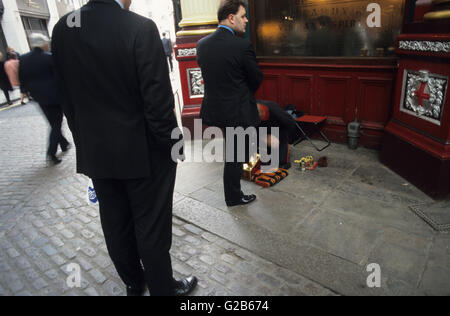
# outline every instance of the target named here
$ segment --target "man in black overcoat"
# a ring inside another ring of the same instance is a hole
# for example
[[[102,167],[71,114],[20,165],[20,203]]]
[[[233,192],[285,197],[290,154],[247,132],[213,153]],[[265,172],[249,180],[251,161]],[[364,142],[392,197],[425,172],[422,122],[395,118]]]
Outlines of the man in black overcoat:
[[[246,39],[242,38],[248,22],[246,15],[245,3],[237,0],[226,0],[221,2],[218,14],[219,26],[216,32],[200,40],[197,46],[198,62],[201,68],[205,85],[205,94],[200,115],[204,124],[221,128],[232,127],[255,127],[261,124],[254,95],[262,81],[263,75],[258,65],[252,44]],[[227,157],[224,170],[224,181],[225,199],[228,206],[233,206],[250,203],[256,199],[256,195],[245,195],[241,190],[241,185],[240,181],[243,170],[243,162],[236,158],[231,161]],[[230,144],[230,136],[228,135],[227,143]]]
[[[55,26],[52,39],[52,47],[63,103],[63,107],[73,134],[77,153],[77,171],[91,177],[99,200],[101,221],[109,253],[120,277],[126,285],[128,295],[142,295],[146,283],[152,296],[185,295],[193,290],[197,282],[195,276],[178,281],[174,280],[169,250],[172,242],[172,205],[177,163],[171,156],[171,148],[176,141],[171,138],[172,131],[177,128],[173,94],[165,55],[157,27],[153,21],[129,11],[131,0],[92,0],[79,11],[63,17]],[[76,26],[76,14],[80,14],[80,24]]]
[[[56,80],[52,56],[49,52],[49,39],[44,35],[37,33],[30,34],[30,43],[32,51],[20,57],[19,72],[19,78],[23,91],[29,92],[38,103],[49,123],[51,128],[47,153],[47,158],[50,163],[57,164],[61,163],[61,159],[56,156],[58,144],[63,152],[67,152],[70,148],[70,144],[61,132],[63,117],[63,111],[58,98],[58,93],[56,85]]]

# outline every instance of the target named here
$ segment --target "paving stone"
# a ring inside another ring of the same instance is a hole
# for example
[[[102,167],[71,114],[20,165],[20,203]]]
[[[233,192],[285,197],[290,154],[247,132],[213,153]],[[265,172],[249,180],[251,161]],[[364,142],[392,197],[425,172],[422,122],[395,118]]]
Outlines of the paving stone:
[[[83,270],[88,271],[92,269],[93,267],[90,262],[84,259],[83,257],[79,256],[76,259],[76,260],[80,265]]]
[[[105,283],[106,279],[107,280],[105,276],[98,270],[96,269],[94,269],[89,272],[89,273],[94,279],[96,283],[101,284]]]
[[[82,230],[81,233],[84,238],[89,239],[93,238],[95,235],[94,233],[90,232],[91,231],[84,229],[86,230]]]
[[[265,283],[267,286],[272,287],[279,287],[281,284],[281,282],[277,279],[265,273],[259,273],[258,272],[257,277],[260,281]]]
[[[192,270],[188,268],[188,266],[174,262],[172,263],[173,269],[173,270],[181,274],[182,275],[186,276],[190,276],[192,274]]]
[[[11,248],[7,249],[7,251],[8,255],[12,258],[15,258],[20,256],[20,254],[17,250],[13,248]]]
[[[202,255],[201,257],[200,255],[200,260],[205,263],[209,265],[215,264],[214,263],[214,259],[210,256],[206,255]]]
[[[228,274],[231,270],[230,268],[226,266],[221,264],[217,264],[215,267],[215,269],[223,274]]]
[[[210,242],[214,242],[218,240],[218,237],[208,232],[205,232],[201,234],[202,238]]]
[[[211,267],[197,259],[198,258],[190,258],[186,263],[193,269],[191,270],[195,272],[195,274],[208,274],[211,269]]]
[[[65,264],[66,262],[66,260],[60,256],[58,255],[56,255],[52,257],[52,261],[56,263],[56,265],[61,266]]]
[[[87,217],[83,215],[79,214],[78,216],[77,214],[77,217],[82,223],[87,224],[91,222],[91,221],[92,220]]]
[[[221,257],[221,259],[225,262],[230,263],[228,264],[234,265],[239,259],[236,257],[232,255],[227,254],[223,254]]]
[[[51,265],[47,260],[41,257],[39,258],[35,258],[33,262],[38,268],[41,272],[46,272],[47,270],[51,269],[52,266]]]
[[[24,271],[24,275],[27,280],[32,281],[39,278],[40,276],[40,275],[36,270],[29,268],[31,269],[27,269]]]
[[[106,282],[104,286],[107,293],[112,296],[123,296],[125,293],[123,289],[118,284],[113,281],[110,280]]]
[[[91,287],[89,288],[88,288],[84,291],[88,296],[92,296],[94,297],[99,296],[99,295],[95,288]]]
[[[201,241],[197,238],[190,235],[186,236],[184,240],[189,243],[195,246],[199,246],[201,243]]]
[[[23,290],[24,286],[20,279],[14,279],[7,283],[7,285],[13,294],[15,294],[22,290]]]
[[[219,273],[213,272],[210,276],[212,279],[223,285],[226,285],[228,283],[228,279],[223,275]]]
[[[33,247],[34,246],[38,248],[41,248],[45,246],[49,241],[49,239],[45,237],[39,237],[32,240]]]
[[[48,283],[44,280],[42,278],[38,278],[40,279],[35,280],[32,284],[35,289],[39,291],[48,286]]]
[[[59,232],[63,235],[64,238],[69,239],[74,238],[75,236],[72,232],[67,229],[64,229]]]
[[[97,253],[92,247],[85,247],[87,246],[83,247],[82,246],[81,250],[83,253],[90,257],[94,257]]]
[[[49,228],[45,227],[44,227],[40,229],[40,232],[47,236],[47,237],[51,237],[54,236],[54,232],[52,232]]]
[[[184,224],[184,228],[188,231],[196,235],[199,235],[203,233],[203,230],[195,226],[190,224],[186,224],[185,226]]]
[[[58,253],[52,246],[48,245],[47,245],[42,248],[42,249],[47,255],[51,257],[52,256],[53,256]]]
[[[171,255],[175,258],[183,262],[187,261],[191,256],[183,253],[184,252],[178,251],[176,251]]]
[[[50,240],[54,246],[58,247],[59,248],[64,246],[65,245],[63,241],[60,238],[56,237],[51,237]]]
[[[77,255],[76,251],[72,250],[74,249],[68,248],[67,246],[61,249],[61,250],[65,257],[70,260],[74,259]]]
[[[172,231],[173,235],[180,237],[182,237],[186,235],[186,233],[176,227],[173,227]]]
[[[24,270],[31,267],[31,265],[29,261],[24,257],[18,257],[16,261],[16,264],[19,269]]]
[[[104,269],[108,267],[112,264],[111,259],[107,257],[102,255],[99,255],[95,257],[93,261],[101,268]]]
[[[52,269],[52,270],[47,271],[45,274],[48,278],[54,280],[58,278],[59,276],[57,272],[57,271]]]

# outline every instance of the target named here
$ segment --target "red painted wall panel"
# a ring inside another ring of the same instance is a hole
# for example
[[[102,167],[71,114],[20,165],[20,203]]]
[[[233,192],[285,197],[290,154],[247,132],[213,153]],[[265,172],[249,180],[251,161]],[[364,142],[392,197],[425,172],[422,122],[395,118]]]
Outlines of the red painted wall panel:
[[[393,94],[397,67],[392,62],[386,65],[330,64],[325,63],[317,64],[308,63],[302,64],[273,63],[261,61],[260,65],[265,75],[263,85],[257,93],[257,98],[275,101],[284,107],[288,104],[294,104],[298,110],[314,115],[324,115],[328,117],[328,121],[325,130],[327,134],[333,141],[346,142],[347,138],[347,124],[356,118],[363,123],[363,135],[360,142],[364,146],[378,148],[381,143],[385,127],[391,117]]]

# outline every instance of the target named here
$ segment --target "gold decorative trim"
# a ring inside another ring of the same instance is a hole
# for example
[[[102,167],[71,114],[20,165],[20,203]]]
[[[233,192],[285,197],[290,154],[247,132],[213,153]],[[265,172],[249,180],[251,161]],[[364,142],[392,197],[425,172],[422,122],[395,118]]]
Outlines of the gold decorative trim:
[[[430,12],[424,15],[424,19],[427,20],[432,20],[445,19],[450,18],[450,10],[444,10],[446,11],[442,11]]]
[[[177,32],[176,36],[190,36],[203,35],[207,35],[215,32],[217,30],[215,29],[203,29],[201,30],[191,30],[181,31]]]
[[[209,25],[218,25],[218,21],[217,19],[215,20],[201,20],[189,22],[190,21],[184,21],[182,20],[179,24],[179,26],[183,28],[184,27],[194,26]]]
[[[436,4],[446,3],[450,3],[450,0],[433,0],[433,4],[438,5]]]

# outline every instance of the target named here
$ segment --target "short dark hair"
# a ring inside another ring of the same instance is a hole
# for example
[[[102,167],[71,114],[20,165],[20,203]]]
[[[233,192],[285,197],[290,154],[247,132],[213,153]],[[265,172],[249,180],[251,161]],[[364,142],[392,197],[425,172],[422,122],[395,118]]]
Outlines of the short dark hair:
[[[237,14],[241,6],[246,7],[246,3],[244,1],[240,0],[222,0],[219,7],[218,14],[218,18],[219,22],[226,20],[230,14]]]

